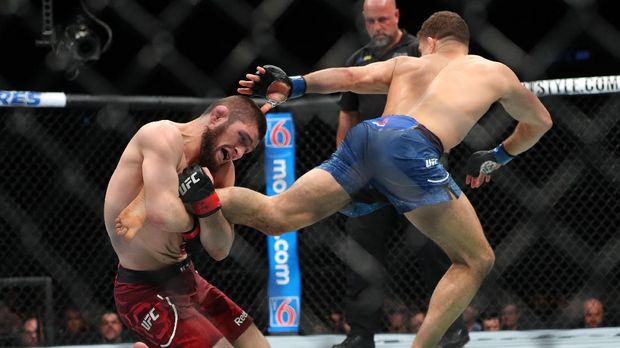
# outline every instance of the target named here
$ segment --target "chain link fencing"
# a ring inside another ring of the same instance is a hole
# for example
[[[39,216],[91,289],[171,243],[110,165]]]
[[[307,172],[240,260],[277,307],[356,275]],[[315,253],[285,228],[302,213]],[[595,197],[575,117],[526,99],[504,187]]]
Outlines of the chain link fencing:
[[[14,53],[0,54],[0,89],[61,90],[69,93],[179,95],[213,97],[233,93],[236,81],[258,64],[275,64],[294,74],[343,64],[348,56],[367,41],[361,18],[361,1],[297,0],[208,0],[143,1],[133,0],[84,0],[89,9],[114,29],[113,44],[100,60],[83,66],[73,80],[69,80],[51,50],[33,46],[41,31],[41,0],[0,0],[0,40]],[[94,327],[102,310],[113,308],[112,283],[117,261],[103,229],[102,206],[106,184],[127,141],[143,123],[164,118],[184,122],[198,114],[209,103],[93,103],[87,101],[65,109],[0,109],[0,252],[4,259],[0,266],[0,346],[16,338],[19,320],[31,315],[42,319],[47,343],[60,343],[65,309],[77,308]],[[618,325],[619,242],[618,237],[619,95],[611,94],[593,96],[543,97],[556,123],[538,146],[498,172],[491,186],[466,193],[476,208],[497,256],[496,265],[472,304],[480,311],[498,311],[510,301],[521,309],[525,328],[554,328],[579,326],[582,300],[593,295],[605,303],[605,325]],[[615,74],[620,53],[620,34],[613,0],[563,0],[510,2],[497,0],[440,1],[423,3],[400,1],[401,25],[412,33],[431,12],[444,9],[458,11],[470,25],[472,52],[507,63],[522,79]],[[300,231],[299,249],[303,297],[301,331],[308,334],[331,331],[330,313],[343,308],[346,267],[344,256],[349,242],[343,231],[344,217],[338,214]],[[268,310],[266,300],[267,262],[264,236],[241,225],[230,257],[217,264],[202,256],[197,261],[200,272],[253,315],[259,328],[266,330]],[[337,109],[334,99],[309,98],[280,107],[294,111],[297,131],[296,158],[298,177],[325,159],[334,150]],[[387,307],[423,308],[426,300],[418,255],[424,243],[404,222],[388,241]],[[501,111],[493,109],[449,157],[450,171],[463,187],[464,161],[472,151],[490,148],[510,132],[511,120]],[[264,192],[262,149],[238,161],[238,185]],[[81,10],[79,1],[54,2],[55,24],[67,26]],[[30,280],[32,276],[51,279],[51,295]],[[91,23],[103,41],[106,37],[102,29]]]
[[[532,149],[498,172],[491,185],[478,190],[464,189],[477,211],[497,257],[496,265],[473,303],[481,312],[510,302],[516,303],[522,311],[524,328],[557,328],[578,326],[582,300],[593,295],[605,303],[605,324],[618,325],[620,268],[619,206],[620,146],[619,94],[584,96],[555,96],[541,98],[555,119],[554,128]],[[76,308],[93,324],[102,311],[113,308],[112,286],[117,260],[107,238],[102,219],[102,204],[107,182],[123,149],[136,130],[145,123],[165,118],[183,123],[198,114],[207,105],[167,106],[164,102],[142,109],[116,103],[89,106],[84,105],[62,109],[0,108],[0,146],[3,150],[0,165],[0,226],[3,236],[0,247],[4,262],[0,264],[1,285],[9,278],[45,276],[51,279],[53,320],[43,315],[48,310],[43,295],[28,284],[12,283],[10,292],[4,285],[0,299],[3,305],[21,316],[33,314],[62,326],[64,309]],[[343,307],[346,265],[343,259],[348,240],[343,230],[344,217],[337,214],[299,232],[299,252],[302,281],[301,332],[306,334],[330,332],[329,313]],[[260,232],[237,225],[237,237],[229,258],[217,263],[202,255],[195,260],[200,273],[253,315],[259,328],[266,330],[268,313],[266,297],[267,262],[265,238]],[[338,110],[334,98],[308,98],[279,107],[294,113],[297,138],[296,151],[297,177],[319,164],[335,149],[335,130]],[[415,232],[405,223],[390,237],[386,305],[400,304],[411,310],[422,307],[427,299],[421,280],[421,267],[415,256],[421,246]],[[500,107],[493,108],[449,156],[452,177],[464,188],[464,162],[473,151],[492,147],[511,132],[514,123]],[[237,162],[237,185],[264,192],[263,152],[260,148]]]

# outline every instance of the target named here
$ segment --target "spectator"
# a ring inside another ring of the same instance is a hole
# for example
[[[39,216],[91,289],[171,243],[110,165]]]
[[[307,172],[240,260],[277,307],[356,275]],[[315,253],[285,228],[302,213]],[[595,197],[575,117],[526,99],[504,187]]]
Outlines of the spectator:
[[[42,329],[37,318],[33,316],[29,316],[23,321],[21,329],[20,342],[20,346],[27,347],[40,346],[44,344]]]
[[[97,342],[96,334],[92,331],[80,311],[73,307],[67,307],[63,314],[62,326],[58,335],[58,342],[62,344],[87,344]]]
[[[500,322],[501,320],[501,330],[518,330],[522,329],[520,326],[520,321],[521,313],[518,307],[515,303],[508,303],[502,308]]]
[[[393,333],[405,333],[409,332],[407,325],[409,317],[407,308],[403,306],[397,306],[397,307],[389,311],[387,316],[388,332]]]
[[[409,332],[413,333],[417,333],[425,318],[426,314],[423,310],[419,310],[414,313],[414,314],[410,316],[409,321]]]
[[[463,313],[463,318],[466,327],[469,332],[476,331],[480,331],[483,329],[482,328],[478,320],[479,314],[479,310],[475,307],[471,305],[467,307]]]
[[[604,314],[604,310],[602,302],[598,299],[594,298],[589,298],[584,301],[583,306],[583,323],[585,328],[594,328],[603,327]]]
[[[1,301],[0,302],[0,347],[7,346],[15,342],[18,338],[20,330],[20,319],[18,315]]]
[[[101,338],[101,342],[106,343],[119,343],[124,341],[123,334],[124,328],[117,313],[112,311],[107,311],[102,314],[100,318],[99,332]]]
[[[343,334],[347,334],[351,329],[349,325],[345,322],[343,314],[341,310],[335,309],[330,312],[328,319],[329,319],[330,329],[329,331],[333,333]]]
[[[489,311],[491,312],[486,312],[482,317],[482,330],[485,331],[499,331],[501,327],[500,322],[500,318],[497,312],[493,311]]]

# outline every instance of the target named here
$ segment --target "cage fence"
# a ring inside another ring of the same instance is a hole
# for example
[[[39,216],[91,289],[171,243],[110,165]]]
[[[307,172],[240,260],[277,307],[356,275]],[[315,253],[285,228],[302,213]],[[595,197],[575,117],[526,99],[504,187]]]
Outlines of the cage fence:
[[[620,256],[618,250],[620,151],[619,93],[591,95],[547,96],[541,99],[554,118],[554,126],[538,145],[498,172],[491,185],[478,190],[464,189],[477,211],[497,258],[495,267],[472,304],[479,312],[498,310],[507,303],[516,303],[522,314],[522,327],[532,329],[577,327],[582,314],[581,303],[588,297],[598,297],[605,305],[605,325],[617,325],[620,320],[619,310]],[[213,100],[191,99],[166,103],[166,99],[145,99],[138,103],[94,102],[86,97],[72,97],[67,108],[0,108],[1,157],[0,226],[3,236],[0,247],[5,262],[0,264],[1,306],[21,316],[53,312],[54,332],[47,338],[60,337],[66,309],[78,309],[92,326],[101,312],[113,308],[112,289],[117,260],[107,238],[102,219],[102,204],[107,182],[126,144],[141,124],[165,118],[184,123],[194,117]],[[299,231],[299,253],[302,283],[302,307],[300,332],[306,334],[331,332],[330,313],[342,309],[347,265],[343,256],[348,243],[342,215],[337,214]],[[237,236],[229,258],[215,263],[205,254],[195,258],[199,272],[253,316],[260,330],[267,330],[267,254],[264,234],[246,227],[237,226]],[[410,313],[425,306],[428,297],[421,279],[422,266],[418,255],[425,242],[417,231],[403,222],[388,240],[385,313],[396,307],[406,308]],[[283,104],[281,111],[291,111],[295,118],[297,178],[320,163],[334,151],[338,108],[333,97],[319,97]],[[453,177],[464,188],[464,163],[471,152],[492,147],[511,132],[515,122],[499,107],[493,107],[462,143],[450,153],[448,163]],[[263,151],[262,147],[237,162],[237,185],[264,192]],[[51,305],[33,284],[6,283],[18,277],[48,277],[51,284]],[[4,341],[16,331],[3,330]]]

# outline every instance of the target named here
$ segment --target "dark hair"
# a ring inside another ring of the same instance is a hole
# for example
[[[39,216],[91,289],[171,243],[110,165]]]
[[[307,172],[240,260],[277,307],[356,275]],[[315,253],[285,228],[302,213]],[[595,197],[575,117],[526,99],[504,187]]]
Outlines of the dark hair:
[[[259,136],[259,140],[263,139],[267,128],[265,116],[253,100],[248,97],[239,95],[235,95],[219,99],[214,102],[202,113],[203,115],[207,114],[217,106],[222,105],[227,107],[230,111],[229,122],[233,122],[239,120],[245,123],[253,122],[257,125]]]
[[[495,318],[498,318],[498,320],[500,316],[499,312],[493,309],[494,310],[489,310],[484,312],[480,315],[480,319],[483,320],[487,320]]]
[[[449,11],[439,11],[431,15],[422,25],[417,34],[418,38],[420,39],[424,37],[430,37],[438,40],[449,37],[466,45],[469,45],[470,35],[468,26],[464,20],[456,13]]]

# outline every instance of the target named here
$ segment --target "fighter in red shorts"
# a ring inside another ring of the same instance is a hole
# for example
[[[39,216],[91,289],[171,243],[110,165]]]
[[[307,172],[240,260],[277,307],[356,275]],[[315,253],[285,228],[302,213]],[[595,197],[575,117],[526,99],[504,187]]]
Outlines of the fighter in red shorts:
[[[104,213],[106,229],[119,260],[114,292],[117,309],[124,323],[141,336],[149,347],[248,347],[269,347],[268,342],[254,324],[252,318],[224,294],[197,274],[187,254],[186,247],[191,243],[200,243],[210,256],[217,260],[225,258],[229,253],[234,237],[232,226],[222,215],[218,198],[214,188],[234,185],[234,161],[254,149],[264,135],[266,128],[264,115],[252,100],[243,96],[234,96],[217,100],[201,115],[189,123],[177,123],[165,120],[150,123],[140,128],[126,147],[109,182],[106,194]],[[141,219],[138,230],[119,229],[118,218],[122,211],[124,220]],[[139,201],[132,201],[142,189]]]

